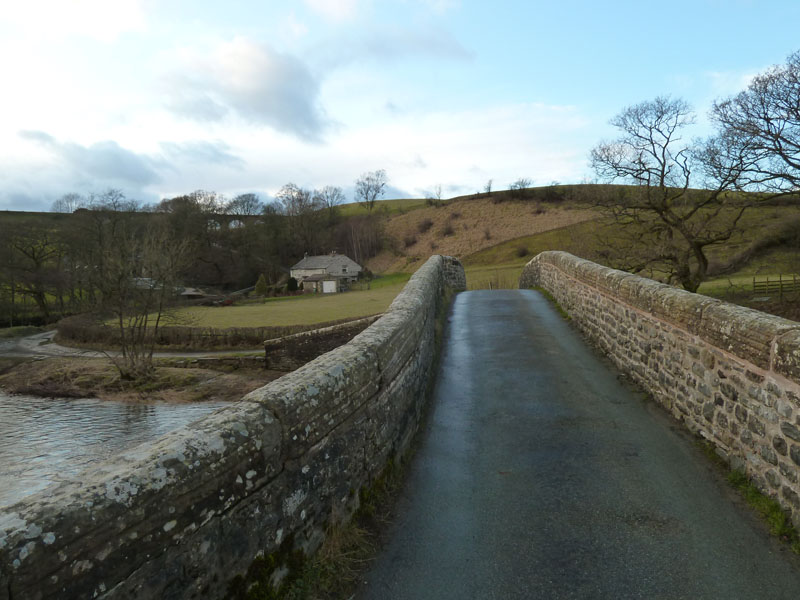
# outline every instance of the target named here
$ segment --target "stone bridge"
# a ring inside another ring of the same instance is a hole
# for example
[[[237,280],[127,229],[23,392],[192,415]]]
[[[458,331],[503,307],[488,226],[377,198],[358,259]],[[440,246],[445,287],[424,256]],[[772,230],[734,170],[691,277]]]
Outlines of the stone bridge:
[[[312,553],[321,545],[327,524],[351,516],[361,496],[391,463],[406,454],[425,413],[425,403],[435,385],[434,409],[401,506],[401,528],[368,577],[371,584],[359,593],[365,598],[614,597],[641,597],[697,597],[707,591],[737,590],[747,597],[740,578],[753,579],[770,598],[796,597],[800,576],[786,557],[764,564],[775,547],[756,548],[751,536],[735,533],[721,541],[680,515],[695,510],[674,494],[690,497],[703,485],[681,449],[652,459],[648,447],[670,445],[655,439],[650,421],[636,412],[599,416],[599,409],[641,410],[642,401],[622,400],[622,391],[594,391],[594,382],[616,378],[593,363],[592,353],[575,342],[563,346],[574,331],[533,291],[471,292],[457,296],[438,382],[435,376],[437,350],[452,293],[465,288],[464,270],[455,258],[434,256],[415,274],[384,316],[348,343],[217,412],[146,446],[128,451],[66,483],[36,495],[0,514],[0,598],[220,598],[255,563],[270,566],[276,581],[290,569],[297,552]],[[535,257],[523,270],[520,288],[539,287],[550,293],[588,338],[686,427],[710,441],[727,461],[744,471],[800,523],[800,325],[676,289],[555,251]],[[729,562],[730,580],[695,565],[726,544],[753,553]],[[640,486],[652,502],[682,508],[634,512],[616,497]],[[703,526],[726,529],[731,512],[706,499]],[[674,558],[675,564],[628,568],[651,554]],[[609,547],[604,542],[624,529],[633,535]],[[693,580],[718,582],[718,588],[690,587]],[[665,571],[674,576],[674,588],[663,588]],[[695,540],[689,553],[675,539]],[[634,462],[634,476],[616,467]],[[567,539],[573,531],[582,531],[583,540]],[[661,536],[666,546],[647,546]],[[612,448],[611,457],[601,455],[600,447]]]

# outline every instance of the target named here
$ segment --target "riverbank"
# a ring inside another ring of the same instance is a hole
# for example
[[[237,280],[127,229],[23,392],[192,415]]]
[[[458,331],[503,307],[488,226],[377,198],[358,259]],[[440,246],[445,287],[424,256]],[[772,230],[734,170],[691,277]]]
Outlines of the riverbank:
[[[259,369],[242,368],[227,372],[205,368],[172,368],[166,360],[156,367],[153,378],[140,382],[122,380],[111,361],[105,358],[52,357],[44,359],[0,359],[0,389],[9,394],[38,396],[52,398],[94,398],[132,403],[168,402],[179,403],[214,401],[236,401],[246,394],[280,377],[284,372]]]

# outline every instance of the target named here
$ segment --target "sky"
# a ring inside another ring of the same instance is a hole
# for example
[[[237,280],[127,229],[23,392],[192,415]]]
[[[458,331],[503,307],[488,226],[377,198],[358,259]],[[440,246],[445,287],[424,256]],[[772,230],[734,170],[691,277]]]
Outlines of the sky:
[[[711,132],[706,115],[713,101],[743,90],[752,77],[800,50],[800,3],[795,0],[674,0],[670,2],[572,0],[528,1],[442,0],[2,0],[0,16],[0,210],[48,210],[54,200],[67,193],[91,194],[114,187],[147,204],[202,188],[232,197],[252,191],[267,201],[287,182],[311,189],[339,185],[351,200],[354,182],[364,172],[385,168],[389,181],[388,197],[423,197],[440,185],[444,197],[477,192],[490,180],[500,190],[523,176],[537,185],[584,182],[595,178],[587,158],[593,145],[616,134],[607,122],[624,107],[665,94],[688,100],[698,113],[697,136]]]

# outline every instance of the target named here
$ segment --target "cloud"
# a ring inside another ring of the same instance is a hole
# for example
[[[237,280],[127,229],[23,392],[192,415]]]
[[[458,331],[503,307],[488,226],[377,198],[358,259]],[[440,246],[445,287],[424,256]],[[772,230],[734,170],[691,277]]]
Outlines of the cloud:
[[[120,146],[117,142],[109,140],[97,142],[86,147],[72,142],[60,142],[45,132],[28,130],[18,132],[22,139],[31,141],[47,149],[62,168],[93,181],[143,186],[160,181],[160,177],[152,166],[152,162],[147,156],[138,154]]]
[[[428,6],[433,12],[442,14],[456,8],[461,5],[460,0],[421,0],[421,4]]]
[[[26,0],[5,2],[0,15],[0,24],[6,23],[12,26],[14,31],[23,33],[26,38],[38,38],[50,41],[70,36],[88,37],[104,42],[112,42],[124,33],[132,31],[143,31],[146,27],[146,18],[142,0],[115,0],[111,3],[107,0]]]
[[[343,21],[356,17],[359,0],[305,0],[305,4],[314,12],[329,20],[336,21]]]
[[[587,151],[597,136],[591,121],[576,107],[526,103],[496,106],[483,109],[408,114],[394,117],[361,129],[349,129],[342,133],[338,146],[346,167],[331,165],[331,177],[335,175],[334,169],[353,171],[361,164],[369,164],[373,168],[385,168],[391,179],[409,190],[428,190],[438,182],[449,190],[456,185],[460,192],[472,192],[481,189],[488,179],[494,179],[494,189],[502,189],[520,177],[529,177],[539,184],[554,180],[578,182],[586,169]],[[391,150],[381,151],[380,140],[391,140]]]
[[[219,121],[231,114],[251,123],[269,126],[280,132],[287,133],[307,141],[320,141],[329,123],[319,103],[320,83],[302,61],[291,55],[278,52],[268,45],[256,43],[238,36],[231,41],[220,44],[210,56],[189,56],[181,67],[170,74],[163,82],[168,96],[167,106],[174,112],[197,121]]]
[[[308,28],[303,22],[299,21],[294,13],[290,13],[284,20],[282,30],[290,34],[290,38],[300,38],[306,36],[308,33]]]
[[[357,38],[331,40],[317,47],[313,52],[316,62],[326,70],[332,68],[366,60],[390,62],[411,58],[429,58],[466,61],[472,60],[475,55],[445,31],[430,29],[378,28]]]
[[[393,115],[401,115],[404,111],[399,106],[389,99],[385,104],[384,107],[387,112]]]
[[[744,71],[711,71],[705,73],[706,78],[710,81],[713,92],[718,95],[730,95],[735,94],[747,88],[755,76],[760,72],[764,72],[766,69],[759,71],[750,70]]]
[[[212,142],[199,140],[180,143],[170,142],[162,142],[160,145],[166,156],[170,161],[183,163],[184,162],[195,164],[220,165],[237,168],[243,167],[246,163],[242,158],[230,152],[230,147],[224,142],[219,140]]]
[[[55,139],[47,133],[41,131],[31,130],[21,130],[18,134],[21,138],[38,143],[44,145],[48,145],[55,144]]]

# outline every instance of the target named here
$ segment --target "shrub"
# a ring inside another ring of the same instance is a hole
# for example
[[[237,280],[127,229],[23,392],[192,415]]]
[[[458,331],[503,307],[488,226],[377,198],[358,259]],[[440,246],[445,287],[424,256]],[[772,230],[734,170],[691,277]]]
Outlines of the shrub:
[[[489,228],[485,228],[484,231],[484,239],[488,241],[489,240],[491,239],[491,233]]]
[[[441,231],[441,235],[444,236],[450,236],[454,234],[454,229],[451,223],[447,222],[444,226]]]
[[[525,246],[519,246],[516,251],[517,256],[521,258],[527,256],[529,253],[529,249]]]
[[[461,212],[457,211],[454,211],[449,214],[449,218],[452,220],[453,219],[460,218],[461,216]]]
[[[432,227],[433,223],[431,219],[427,218],[423,220],[418,224],[418,229],[419,233],[424,233],[426,232]]]
[[[298,282],[296,278],[292,277],[290,277],[288,281],[287,287],[287,291],[292,292],[294,292],[298,290]]]
[[[254,290],[256,295],[263,297],[267,296],[268,288],[267,283],[264,274],[261,274],[258,279],[255,285],[255,289]]]
[[[407,249],[417,243],[417,237],[414,235],[409,234],[411,235],[406,235],[404,238],[404,244]]]
[[[438,245],[435,241],[431,241],[430,244],[430,248],[433,252],[434,251],[438,249]]]

